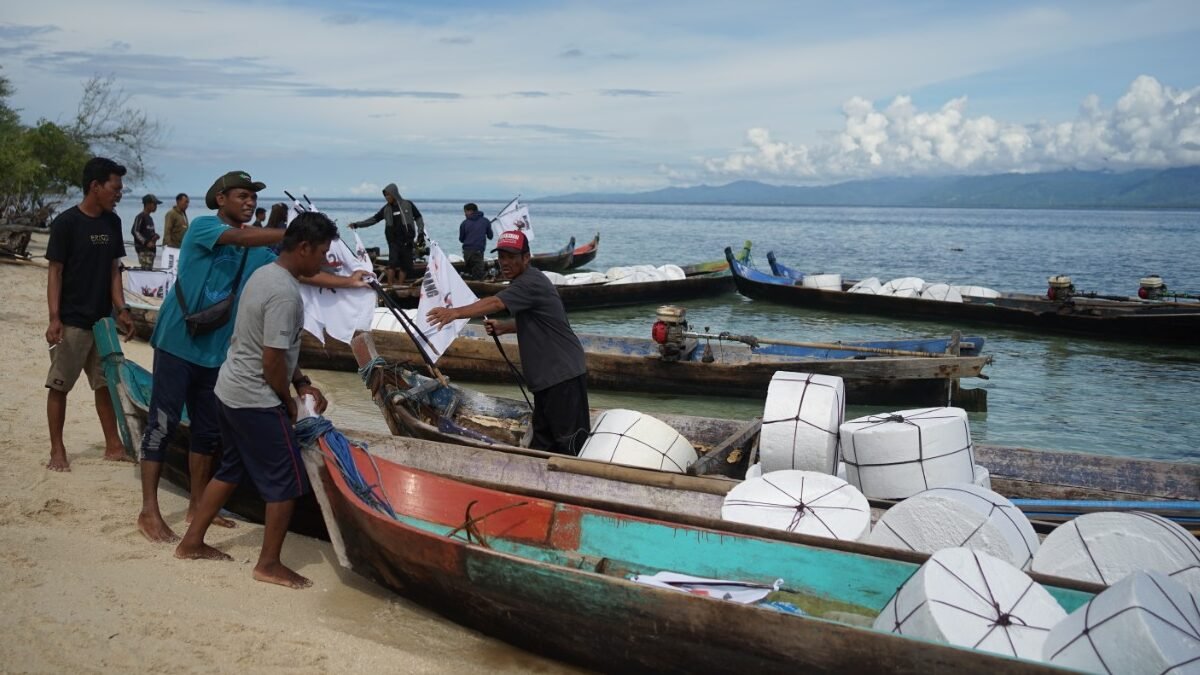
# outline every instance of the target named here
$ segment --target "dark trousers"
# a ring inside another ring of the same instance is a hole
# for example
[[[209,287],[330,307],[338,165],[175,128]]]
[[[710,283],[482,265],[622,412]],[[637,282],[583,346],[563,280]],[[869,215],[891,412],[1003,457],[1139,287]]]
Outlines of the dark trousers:
[[[402,234],[393,228],[385,232],[389,250],[389,260],[387,265],[388,269],[398,269],[403,271],[407,280],[411,280],[415,276],[414,267],[414,242],[410,239],[406,241]]]
[[[465,264],[466,277],[475,280],[482,280],[485,276],[485,264],[483,251],[470,249],[464,249],[463,252]]]
[[[153,382],[147,423],[141,440],[140,455],[143,460],[164,462],[167,449],[186,411],[190,426],[190,451],[202,455],[215,455],[221,448],[221,438],[217,412],[218,401],[215,394],[215,386],[220,369],[199,366],[157,348],[154,352]]]
[[[584,374],[534,393],[533,434],[530,448],[574,456],[579,453],[590,432],[590,416],[586,383],[588,375]]]

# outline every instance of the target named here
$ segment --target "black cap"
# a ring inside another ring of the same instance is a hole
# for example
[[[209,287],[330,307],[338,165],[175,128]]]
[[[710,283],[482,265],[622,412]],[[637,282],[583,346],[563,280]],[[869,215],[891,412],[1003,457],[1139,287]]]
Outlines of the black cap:
[[[248,173],[241,171],[231,171],[217,179],[207,192],[205,202],[207,207],[214,210],[218,208],[216,200],[216,195],[232,189],[242,188],[256,192],[265,189],[265,183],[253,181]]]
[[[159,204],[164,203],[153,194],[147,194],[143,196],[142,201],[143,204],[151,204],[149,203]]]

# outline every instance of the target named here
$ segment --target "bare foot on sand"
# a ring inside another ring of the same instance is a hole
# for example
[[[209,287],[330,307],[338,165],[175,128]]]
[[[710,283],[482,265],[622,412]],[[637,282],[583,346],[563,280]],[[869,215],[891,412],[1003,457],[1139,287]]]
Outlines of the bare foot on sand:
[[[176,558],[185,559],[197,559],[227,561],[231,561],[232,557],[225,553],[208,545],[203,543],[196,545],[192,545],[181,543],[176,549],[174,554]]]
[[[170,529],[160,516],[143,513],[140,513],[137,520],[138,529],[145,538],[153,543],[171,543],[179,541],[179,537]]]
[[[304,589],[312,586],[312,581],[288,568],[280,563],[256,566],[253,572],[253,578],[258,581],[275,584],[295,589]]]
[[[103,456],[103,460],[115,462],[137,463],[126,454],[123,447],[115,450],[106,450]]]
[[[48,470],[59,472],[67,472],[71,471],[69,462],[67,458],[65,448],[52,449],[50,459],[46,467]]]
[[[236,528],[236,521],[218,515],[213,518],[211,525],[226,528]],[[186,517],[186,521],[189,525],[192,521],[193,517],[190,509]]]

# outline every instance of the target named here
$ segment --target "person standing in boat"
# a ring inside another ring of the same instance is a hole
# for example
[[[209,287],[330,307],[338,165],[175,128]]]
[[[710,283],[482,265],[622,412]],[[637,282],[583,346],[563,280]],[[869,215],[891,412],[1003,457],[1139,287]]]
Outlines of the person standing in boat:
[[[286,230],[249,227],[257,204],[257,193],[266,187],[241,171],[232,171],[218,178],[207,192],[205,204],[217,214],[194,219],[182,241],[177,281],[162,301],[151,343],[155,349],[151,400],[147,424],[141,442],[142,508],[137,519],[138,530],[151,542],[170,542],[178,539],[161,515],[157,494],[166,453],[180,422],[185,405],[190,421],[191,436],[188,457],[191,498],[187,513],[190,522],[199,499],[214,470],[214,458],[221,446],[215,385],[233,333],[233,321],[245,281],[260,268],[274,261],[276,256],[268,247],[282,241]],[[302,281],[329,288],[365,287],[362,273],[343,277],[322,272]],[[294,384],[300,389],[312,388],[305,377]],[[233,528],[233,521],[217,517],[216,524]],[[325,400],[314,390],[321,411]]]
[[[414,203],[401,197],[396,185],[392,183],[387,185],[382,191],[387,203],[372,217],[348,224],[351,229],[373,226],[381,220],[385,221],[385,235],[388,245],[389,257],[384,278],[385,283],[399,284],[415,276],[413,264],[414,249],[422,247],[425,242],[425,227],[421,213]]]
[[[82,373],[86,374],[94,395],[95,406],[105,439],[104,460],[125,460],[125,452],[118,432],[117,421],[92,331],[95,323],[116,311],[117,322],[127,337],[133,334],[133,322],[125,303],[119,262],[125,255],[120,219],[115,210],[123,191],[124,167],[107,158],[95,157],[86,163],[82,176],[83,198],[78,205],[62,212],[52,222],[45,256],[49,263],[47,295],[49,322],[45,335],[49,350],[50,366],[46,381],[50,452],[47,469],[60,472],[71,471],[63,439],[68,394]]]
[[[244,478],[249,477],[266,503],[264,539],[253,575],[256,580],[299,589],[311,586],[311,581],[284,565],[280,560],[281,548],[298,498],[311,491],[293,426],[298,419],[298,407],[289,390],[289,382],[302,399],[306,394],[324,400],[297,367],[304,314],[298,279],[318,274],[338,229],[326,215],[312,212],[299,214],[286,229],[278,259],[258,269],[247,282],[235,321],[228,356],[220,368],[215,391],[218,402],[218,418],[224,449],[219,470],[205,488],[194,518],[175,553],[178,558],[231,560],[230,556],[203,542],[208,528]]]
[[[531,254],[526,234],[515,230],[501,233],[496,249],[501,273],[511,283],[498,294],[459,308],[435,308],[426,315],[431,323],[440,327],[458,319],[483,317],[506,310],[514,317],[513,321],[485,320],[486,329],[491,336],[517,332],[524,378],[534,397],[532,448],[570,455],[577,455],[590,431],[590,417],[586,382],[587,372],[584,351],[568,320],[561,299],[551,281],[539,270],[530,265]]]
[[[485,273],[484,253],[487,241],[494,237],[491,223],[478,208],[475,203],[468,203],[464,205],[464,219],[460,225],[459,238],[462,245],[467,278],[478,280],[484,279]]]

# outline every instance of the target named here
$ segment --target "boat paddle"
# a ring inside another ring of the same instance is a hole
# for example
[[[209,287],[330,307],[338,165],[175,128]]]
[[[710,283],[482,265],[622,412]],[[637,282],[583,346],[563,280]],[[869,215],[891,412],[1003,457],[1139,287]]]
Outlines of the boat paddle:
[[[533,410],[533,406],[526,392],[524,376],[514,365],[507,355],[498,335],[492,332],[492,336],[497,348],[513,374],[524,398],[531,411]],[[485,314],[484,318],[485,322],[489,320]]]
[[[716,335],[688,331],[683,333],[684,337],[699,339],[712,339],[734,341],[743,343],[753,347],[763,344],[867,353],[890,356],[936,358],[947,356],[943,353],[939,353],[861,346],[838,343],[814,342],[807,342],[761,338],[751,335],[739,335],[724,331]]]

